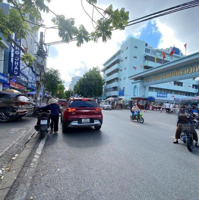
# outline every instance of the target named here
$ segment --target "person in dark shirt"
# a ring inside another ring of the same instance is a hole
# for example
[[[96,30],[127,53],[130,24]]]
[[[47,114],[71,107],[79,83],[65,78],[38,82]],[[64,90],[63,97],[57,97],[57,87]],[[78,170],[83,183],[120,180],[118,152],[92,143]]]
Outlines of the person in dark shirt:
[[[57,105],[58,100],[54,98],[52,98],[48,101],[48,105],[47,105],[43,107],[40,108],[43,110],[50,110],[51,112],[50,116],[51,124],[50,122],[51,132],[55,131],[54,132],[54,134],[57,134],[58,132],[58,128],[59,116],[60,108],[58,104]]]
[[[181,108],[178,116],[177,127],[175,135],[175,141],[172,143],[176,144],[178,143],[178,139],[180,139],[180,136],[182,132],[181,125],[182,124],[192,124],[193,122],[189,115],[187,113],[186,115],[183,108]],[[195,141],[195,146],[198,147],[199,147],[198,140],[198,136],[196,131],[194,128],[193,134],[193,138]]]

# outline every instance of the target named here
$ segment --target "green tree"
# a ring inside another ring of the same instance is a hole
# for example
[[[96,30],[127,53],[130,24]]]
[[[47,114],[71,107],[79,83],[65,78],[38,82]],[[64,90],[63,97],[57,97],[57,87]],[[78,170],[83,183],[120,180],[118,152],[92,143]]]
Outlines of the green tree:
[[[55,96],[56,95],[57,95],[58,88],[59,84],[63,83],[62,82],[60,78],[60,74],[59,74],[58,70],[52,69],[47,69],[46,74],[45,72],[43,82],[45,87],[48,92],[52,92],[50,93]]]
[[[95,67],[91,69],[86,73],[84,75],[76,84],[74,87],[74,92],[79,95],[86,97],[98,97],[102,95],[102,91],[104,82],[100,73],[100,72],[99,68]]]
[[[100,38],[105,42],[111,38],[112,32],[113,30],[118,29],[123,30],[128,23],[129,13],[125,12],[124,8],[114,10],[112,4],[105,9],[99,8],[97,5],[97,0],[83,0],[87,3],[93,8],[93,12],[90,16],[85,9],[82,3],[82,8],[91,20],[94,26],[94,30],[89,33],[82,24],[79,27],[75,26],[75,20],[72,18],[66,18],[62,15],[57,15],[46,5],[52,0],[6,0],[12,6],[7,16],[1,8],[0,13],[0,30],[7,39],[11,33],[20,33],[22,38],[25,38],[30,31],[29,24],[31,24],[32,30],[38,29],[40,27],[45,27],[45,25],[41,23],[42,22],[41,12],[47,13],[52,12],[55,16],[52,20],[58,29],[58,33],[62,40],[62,41],[67,43],[73,40],[77,40],[77,46],[81,46],[85,42],[87,42],[91,40],[96,41]],[[101,18],[94,20],[94,11],[100,14]],[[32,21],[26,16],[32,16]],[[4,0],[0,0],[1,3]]]
[[[72,95],[73,97],[74,93],[72,90],[66,90],[65,93],[67,101]]]
[[[57,98],[58,97],[60,99],[66,99],[66,95],[64,89],[65,91],[65,88],[63,84],[62,83],[58,84]]]

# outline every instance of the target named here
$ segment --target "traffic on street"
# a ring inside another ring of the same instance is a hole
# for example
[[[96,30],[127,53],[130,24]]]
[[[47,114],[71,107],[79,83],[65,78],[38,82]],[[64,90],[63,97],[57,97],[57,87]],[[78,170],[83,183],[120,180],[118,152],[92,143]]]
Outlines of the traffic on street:
[[[198,147],[191,154],[187,149],[185,144],[181,142],[177,145],[173,143],[176,128],[177,118],[176,114],[166,114],[166,112],[152,111],[142,112],[146,122],[142,124],[130,120],[130,110],[103,110],[104,121],[101,130],[97,131],[92,128],[80,128],[67,130],[67,133],[62,133],[61,124],[60,122],[58,134],[48,134],[47,138],[34,172],[27,172],[30,165],[34,165],[33,161],[23,167],[24,177],[20,175],[18,180],[10,190],[6,199],[17,199],[21,196],[25,196],[25,199],[61,199],[139,199],[191,199],[195,200],[199,194],[198,187],[199,181],[197,176],[199,169],[197,166],[199,153]],[[16,188],[26,183],[21,191]],[[27,176],[32,176],[31,180],[26,180]]]

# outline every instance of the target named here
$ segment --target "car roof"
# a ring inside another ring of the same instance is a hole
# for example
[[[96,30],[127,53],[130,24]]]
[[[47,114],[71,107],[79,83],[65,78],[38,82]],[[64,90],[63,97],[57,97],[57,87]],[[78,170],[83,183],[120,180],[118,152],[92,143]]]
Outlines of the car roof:
[[[88,98],[80,97],[82,98],[78,97],[74,97],[76,98],[71,98],[68,100],[73,101],[78,101],[76,100],[83,101],[94,101],[96,100],[92,98]]]

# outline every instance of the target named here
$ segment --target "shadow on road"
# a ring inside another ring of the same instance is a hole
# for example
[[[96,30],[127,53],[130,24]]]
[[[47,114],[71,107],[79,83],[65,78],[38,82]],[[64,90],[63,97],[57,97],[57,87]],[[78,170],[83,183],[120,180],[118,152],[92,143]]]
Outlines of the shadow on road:
[[[50,134],[47,136],[47,140],[48,146],[50,146],[56,144],[58,138],[58,134]]]
[[[76,129],[68,129],[68,131],[67,133],[63,133],[63,141],[69,145],[70,146],[78,148],[82,148],[97,147],[103,145],[108,144],[110,141],[109,137],[101,131],[97,131],[91,128],[81,128]]]

